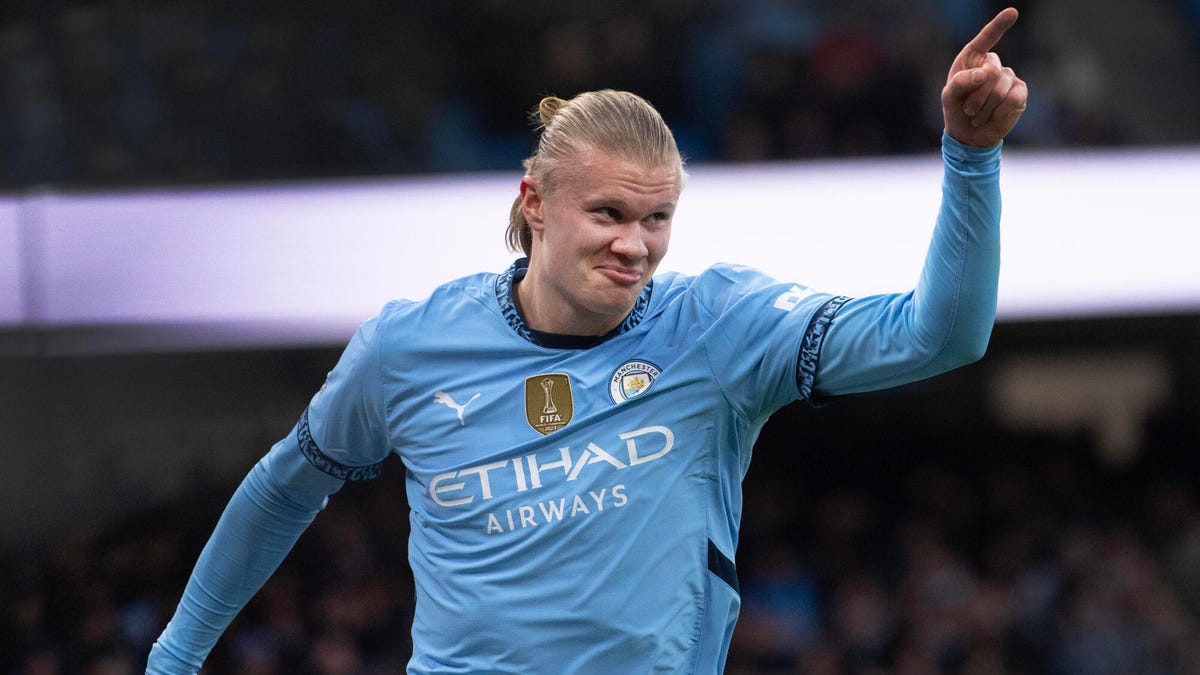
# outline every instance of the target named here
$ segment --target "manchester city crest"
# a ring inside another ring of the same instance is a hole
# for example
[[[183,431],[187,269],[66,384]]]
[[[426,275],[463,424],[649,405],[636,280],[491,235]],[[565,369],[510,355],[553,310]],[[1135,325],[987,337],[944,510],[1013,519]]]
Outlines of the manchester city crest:
[[[639,396],[646,391],[654,380],[660,375],[660,370],[651,363],[641,360],[631,360],[623,364],[616,369],[610,379],[610,395],[613,401],[617,403]]]

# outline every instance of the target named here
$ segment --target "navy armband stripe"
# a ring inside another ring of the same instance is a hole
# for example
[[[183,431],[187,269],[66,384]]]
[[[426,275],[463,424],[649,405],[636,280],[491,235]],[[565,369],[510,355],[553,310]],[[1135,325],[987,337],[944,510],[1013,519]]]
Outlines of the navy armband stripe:
[[[802,337],[797,368],[797,383],[802,399],[811,401],[821,349],[829,326],[837,313],[850,298],[846,296],[837,296],[826,303],[815,313]]]
[[[301,453],[315,468],[338,479],[349,481],[364,481],[373,479],[379,476],[381,470],[382,462],[362,467],[354,467],[337,462],[323,452],[312,437],[309,425],[308,412],[307,407],[303,413],[297,428],[297,436]]]
[[[707,562],[709,571],[711,572],[724,582],[740,595],[740,589],[734,562],[722,553],[713,541],[709,538],[708,543],[708,558]]]

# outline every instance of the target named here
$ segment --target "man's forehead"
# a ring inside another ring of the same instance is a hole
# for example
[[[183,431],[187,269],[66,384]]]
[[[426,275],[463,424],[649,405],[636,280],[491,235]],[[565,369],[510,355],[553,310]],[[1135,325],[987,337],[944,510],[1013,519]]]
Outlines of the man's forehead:
[[[646,193],[657,192],[678,194],[682,183],[681,168],[677,164],[649,164],[642,161],[595,151],[581,155],[579,162],[573,166],[571,172],[579,187],[588,191],[605,192],[605,191]]]

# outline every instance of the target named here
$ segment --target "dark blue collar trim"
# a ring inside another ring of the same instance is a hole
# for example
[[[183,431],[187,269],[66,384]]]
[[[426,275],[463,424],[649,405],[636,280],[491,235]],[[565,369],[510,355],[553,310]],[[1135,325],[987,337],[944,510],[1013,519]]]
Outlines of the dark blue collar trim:
[[[622,323],[607,333],[597,336],[562,335],[538,331],[528,326],[516,305],[514,294],[515,287],[524,277],[528,270],[528,258],[520,258],[504,272],[497,276],[495,287],[497,300],[502,313],[510,327],[522,338],[539,346],[557,349],[585,349],[595,346],[635,328],[641,321],[649,305],[652,292],[653,280],[649,281],[638,297],[632,310]]]

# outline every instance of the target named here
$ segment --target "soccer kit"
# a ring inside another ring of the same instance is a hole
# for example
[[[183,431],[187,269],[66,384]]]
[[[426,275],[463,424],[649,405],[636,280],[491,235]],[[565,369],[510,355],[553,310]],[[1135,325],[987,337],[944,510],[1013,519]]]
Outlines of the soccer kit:
[[[934,375],[980,357],[994,320],[999,259],[999,148],[970,148],[944,136],[943,203],[920,281],[912,292],[851,299],[772,279],[750,268],[720,263],[695,276],[663,272],[647,285],[625,322],[605,336],[577,337],[542,334],[526,325],[513,300],[526,260],[499,274],[483,273],[443,285],[421,302],[395,301],[362,325],[291,433],[272,448],[237,490],[196,566],[176,614],[152,651],[147,673],[194,673],[228,623],[270,575],[331,494],[348,480],[370,479],[389,455],[399,456],[406,474],[411,526],[409,558],[417,590],[410,673],[713,673],[721,671],[740,606],[735,560],[742,503],[741,485],[756,437],[771,414],[791,401],[884,388]]]

